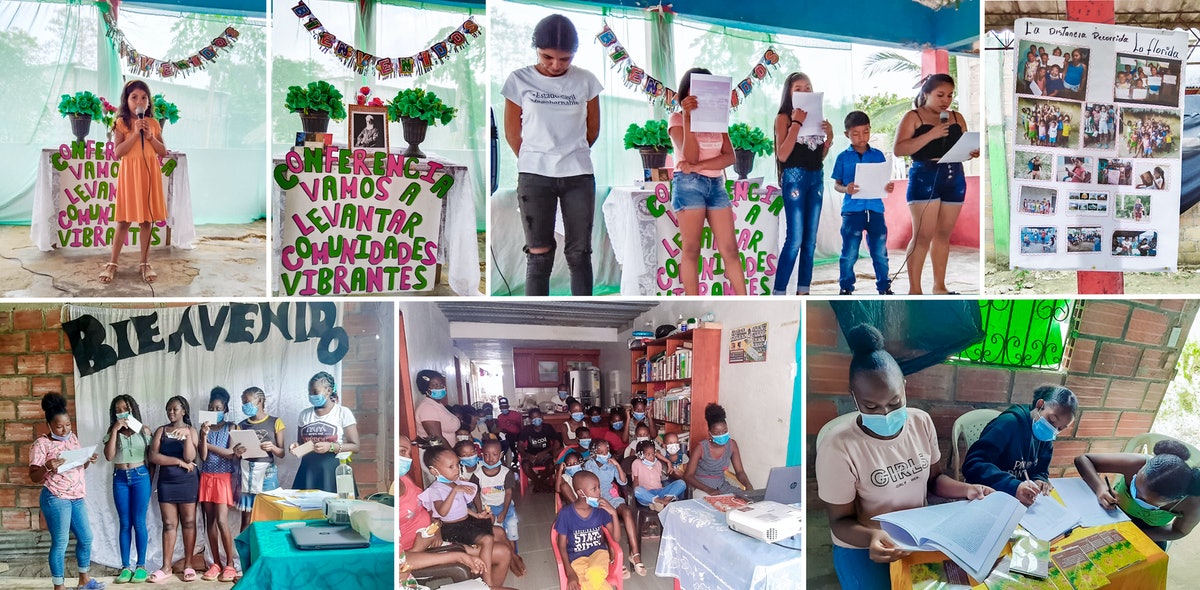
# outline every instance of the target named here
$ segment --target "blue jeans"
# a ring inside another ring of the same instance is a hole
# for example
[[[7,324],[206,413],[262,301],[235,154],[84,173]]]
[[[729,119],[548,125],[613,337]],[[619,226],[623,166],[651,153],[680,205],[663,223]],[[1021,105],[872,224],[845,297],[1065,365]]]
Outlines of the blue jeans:
[[[136,536],[137,550],[137,567],[143,567],[146,561],[148,534],[146,524],[148,506],[151,494],[151,481],[147,467],[143,465],[132,469],[114,469],[112,488],[113,496],[119,519],[119,545],[123,568],[131,568],[130,549],[131,537]]]
[[[496,522],[505,530],[506,536],[510,541],[515,541],[519,540],[518,528],[519,522],[515,509],[515,503],[510,502],[509,508],[503,523]],[[494,516],[498,517],[503,508],[502,504],[495,506],[488,506]]]
[[[889,590],[891,586],[889,564],[871,561],[868,549],[852,549],[833,545],[833,560],[838,580],[842,590]]]
[[[859,256],[859,252],[864,230],[867,235],[867,243],[876,278],[876,290],[882,294],[889,290],[890,286],[887,245],[887,229],[883,213],[872,211],[844,212],[841,228],[842,244],[839,284],[842,290],[853,291],[856,280],[854,268]]]
[[[809,170],[798,168],[785,168],[782,173],[781,185],[786,219],[786,238],[780,254],[772,295],[782,295],[786,293],[793,269],[799,260],[797,283],[797,292],[804,295],[809,292],[812,279],[818,224],[823,201],[823,169]]]
[[[663,485],[661,489],[649,490],[641,486],[635,487],[634,494],[636,499],[641,505],[648,506],[655,500],[667,496],[671,496],[677,499],[681,498],[686,490],[686,482],[683,480],[675,480]]]
[[[930,161],[914,161],[910,168],[908,190],[906,196],[907,202],[937,200],[950,204],[962,204],[965,200],[967,187],[962,163],[954,163],[940,164]]]
[[[65,557],[69,542],[69,534],[73,533],[76,538],[76,555],[78,571],[83,574],[90,570],[90,556],[92,537],[84,498],[72,500],[58,498],[46,488],[42,489],[39,505],[45,519],[48,530],[52,537],[48,561],[54,585],[65,585]]]

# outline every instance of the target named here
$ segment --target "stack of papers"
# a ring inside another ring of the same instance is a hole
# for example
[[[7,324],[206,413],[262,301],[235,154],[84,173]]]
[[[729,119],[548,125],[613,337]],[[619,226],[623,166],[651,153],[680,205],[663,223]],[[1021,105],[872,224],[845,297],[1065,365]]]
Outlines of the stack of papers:
[[[303,490],[285,489],[282,488],[263,492],[262,494],[281,499],[280,504],[297,508],[301,510],[309,511],[314,510],[323,510],[324,504],[324,500],[328,498],[336,497],[335,493],[318,490],[307,491]]]
[[[1081,517],[1075,512],[1068,509],[1052,497],[1043,495],[1039,495],[1034,502],[1027,510],[1020,522],[1021,526],[1036,538],[1045,541],[1050,541],[1070,530],[1080,523]]]
[[[1054,487],[1066,509],[1077,515],[1080,520],[1079,525],[1083,527],[1089,527],[1113,524],[1131,520],[1121,509],[1105,510],[1099,503],[1095,494],[1083,480],[1078,478],[1051,478],[1050,482]]]

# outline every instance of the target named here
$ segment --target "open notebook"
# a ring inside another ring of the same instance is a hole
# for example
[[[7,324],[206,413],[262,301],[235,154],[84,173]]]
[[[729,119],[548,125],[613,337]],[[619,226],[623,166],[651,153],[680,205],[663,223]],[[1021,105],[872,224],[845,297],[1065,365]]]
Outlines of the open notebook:
[[[997,559],[1025,512],[1025,508],[1013,497],[1003,493],[993,493],[982,499],[935,505],[889,513],[874,518],[900,547],[907,550],[940,551],[965,570],[977,581],[986,579]]]

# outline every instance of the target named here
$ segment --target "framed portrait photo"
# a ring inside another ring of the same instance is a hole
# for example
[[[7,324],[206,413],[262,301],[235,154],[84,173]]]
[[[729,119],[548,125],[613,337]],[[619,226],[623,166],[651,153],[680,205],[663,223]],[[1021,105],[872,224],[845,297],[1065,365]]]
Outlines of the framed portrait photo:
[[[348,141],[350,149],[363,149],[375,151],[389,151],[389,142],[386,106],[368,106],[352,104],[348,106]]]

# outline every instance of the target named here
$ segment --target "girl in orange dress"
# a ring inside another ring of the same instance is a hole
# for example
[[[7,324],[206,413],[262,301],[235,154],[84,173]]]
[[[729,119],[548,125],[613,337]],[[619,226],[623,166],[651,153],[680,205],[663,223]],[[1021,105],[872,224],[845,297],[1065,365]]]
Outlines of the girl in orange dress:
[[[139,268],[143,281],[154,282],[157,275],[148,262],[152,222],[166,220],[166,208],[162,176],[158,161],[159,156],[166,156],[167,150],[162,141],[162,129],[153,116],[150,90],[144,81],[132,80],[124,86],[118,119],[114,125],[115,143],[115,154],[120,160],[120,170],[117,185],[116,210],[117,231],[112,243],[111,257],[98,277],[102,283],[111,282],[117,268],[117,261],[132,223],[137,223],[140,230],[138,238],[141,254]]]

